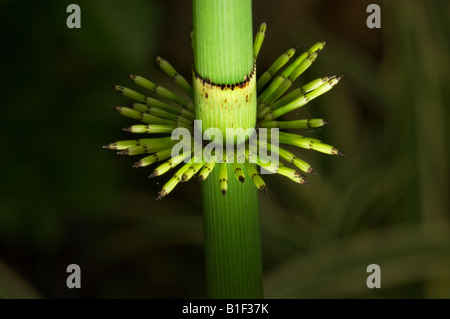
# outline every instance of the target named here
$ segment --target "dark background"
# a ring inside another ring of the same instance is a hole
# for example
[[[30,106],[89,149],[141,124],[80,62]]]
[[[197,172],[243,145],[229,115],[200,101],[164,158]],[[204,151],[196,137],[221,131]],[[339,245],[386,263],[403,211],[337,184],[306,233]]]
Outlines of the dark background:
[[[82,29],[68,29],[66,8],[72,1],[10,1],[0,1],[1,88],[0,131],[0,297],[13,298],[192,298],[205,297],[200,186],[195,182],[184,183],[163,201],[154,201],[166,178],[148,180],[151,168],[138,170],[131,167],[137,158],[120,157],[100,146],[131,136],[120,129],[133,123],[108,107],[126,102],[109,84],[132,86],[124,73],[142,74],[165,86],[176,89],[154,62],[154,54],[162,55],[189,79],[193,59],[189,36],[192,20],[191,1],[80,0]],[[346,153],[347,157],[333,157],[305,150],[297,153],[314,166],[321,176],[309,178],[310,189],[277,176],[265,177],[270,194],[260,196],[266,298],[450,298],[449,167],[449,100],[450,2],[409,0],[385,1],[282,1],[254,0],[254,31],[267,18],[268,30],[258,61],[258,70],[264,70],[287,48],[298,46],[301,53],[317,41],[326,40],[327,45],[311,68],[297,82],[294,88],[320,76],[344,74],[344,78],[334,89],[294,114],[300,118],[322,117],[334,121],[321,130],[304,134],[334,145]],[[80,265],[82,272],[81,290],[66,288],[66,266],[73,263]],[[366,8],[371,2],[381,5],[382,29],[368,29]],[[381,289],[366,288],[366,267],[373,263],[381,265]]]

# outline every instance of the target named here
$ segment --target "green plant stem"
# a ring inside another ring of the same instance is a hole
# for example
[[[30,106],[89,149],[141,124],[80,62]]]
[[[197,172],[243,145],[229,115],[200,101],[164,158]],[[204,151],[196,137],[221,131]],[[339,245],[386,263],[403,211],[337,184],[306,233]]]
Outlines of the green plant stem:
[[[193,0],[194,47],[194,60],[196,71],[204,78],[209,78],[212,82],[221,84],[224,83],[231,84],[241,82],[245,75],[249,74],[253,67],[252,19],[251,12],[251,0]]]
[[[233,176],[231,165],[228,165],[229,184],[226,196],[222,196],[219,189],[218,178],[219,171],[217,167],[203,184],[202,190],[204,217],[205,245],[206,273],[208,296],[212,298],[263,298],[261,249],[257,189],[248,178],[246,182],[242,184]]]
[[[205,242],[205,256],[207,289],[209,298],[263,298],[261,245],[258,206],[258,193],[247,173],[245,183],[237,182],[230,165],[228,163],[228,190],[225,197],[219,190],[219,170],[217,166],[202,186]],[[216,84],[236,84],[243,81],[253,70],[252,20],[251,9],[251,0],[193,0],[194,42],[193,40],[195,70],[202,79],[207,79]],[[254,127],[256,120],[256,85],[249,95],[248,101],[239,89],[233,91],[236,95],[234,100],[244,108],[247,116],[242,116],[242,112],[230,112],[225,103],[213,102],[206,102],[200,82],[194,80],[194,101],[196,109],[196,118],[203,120],[203,128],[216,127],[223,129],[224,123],[233,123],[234,128]],[[214,116],[207,112],[214,112]]]

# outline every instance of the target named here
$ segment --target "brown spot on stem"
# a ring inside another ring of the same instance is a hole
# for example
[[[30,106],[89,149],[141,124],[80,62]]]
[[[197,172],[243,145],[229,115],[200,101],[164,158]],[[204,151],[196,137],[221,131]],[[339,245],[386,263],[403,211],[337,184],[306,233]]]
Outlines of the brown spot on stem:
[[[193,68],[194,77],[200,80],[202,84],[208,84],[212,86],[220,87],[223,91],[225,89],[229,89],[233,90],[237,87],[242,88],[247,87],[250,82],[253,77],[254,77],[256,69],[256,64],[254,63],[252,71],[247,75],[244,77],[244,81],[236,83],[237,84],[224,84],[214,83],[208,78],[204,78],[196,71],[194,67]]]
[[[156,170],[152,172],[149,176],[149,178],[151,178],[159,175],[159,174]]]
[[[265,185],[261,185],[259,188],[259,190],[265,193],[266,195],[268,193],[268,189]]]
[[[141,167],[142,165],[141,161],[139,161],[133,164],[134,169],[135,168]]]
[[[165,196],[167,195],[167,192],[164,190],[163,190],[159,192],[157,197],[156,200],[160,200]]]

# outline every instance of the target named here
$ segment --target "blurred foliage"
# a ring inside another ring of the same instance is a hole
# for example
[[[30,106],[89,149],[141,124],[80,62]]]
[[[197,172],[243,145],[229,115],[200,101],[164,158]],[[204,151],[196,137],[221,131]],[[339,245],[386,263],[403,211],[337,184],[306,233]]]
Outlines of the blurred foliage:
[[[65,24],[68,1],[11,1],[0,1],[2,84],[0,143],[3,147],[0,174],[0,297],[13,298],[89,298],[116,297],[127,298],[204,297],[201,203],[198,183],[185,183],[164,200],[154,201],[163,180],[148,180],[149,169],[136,170],[130,167],[135,159],[117,156],[100,147],[112,141],[129,137],[121,128],[131,123],[106,106],[126,102],[108,86],[113,83],[130,85],[124,74],[128,72],[145,75],[164,85],[174,87],[153,64],[153,54],[162,54],[188,78],[192,62],[189,39],[191,12],[190,1],[95,0],[77,0],[82,10],[82,29],[70,31]],[[273,176],[266,177],[270,194],[260,195],[266,296],[276,298],[450,298],[449,149],[449,99],[450,3],[444,0],[354,1],[277,1],[259,0],[254,2],[254,25],[267,18],[268,29],[258,63],[260,71],[288,48],[297,45],[302,49],[319,40],[326,40],[328,45],[300,82],[324,75],[343,74],[344,78],[335,89],[298,112],[296,116],[329,118],[334,122],[319,131],[305,134],[327,141],[346,152],[347,157],[341,158],[306,151],[301,154],[321,175],[310,179],[312,187],[306,188]],[[66,266],[72,263],[80,264],[82,271],[82,289],[66,289]],[[375,1],[382,8],[382,29],[367,29],[366,6]],[[366,286],[366,267],[371,263],[380,264],[382,288],[370,290]]]

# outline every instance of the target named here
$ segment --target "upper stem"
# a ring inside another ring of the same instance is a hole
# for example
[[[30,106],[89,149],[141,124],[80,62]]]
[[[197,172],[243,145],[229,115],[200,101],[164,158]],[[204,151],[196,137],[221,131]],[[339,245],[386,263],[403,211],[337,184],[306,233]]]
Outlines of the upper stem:
[[[194,63],[196,71],[204,78],[208,78],[213,82],[217,84],[231,84],[240,82],[253,70],[253,60],[251,0],[193,0],[194,53]]]

